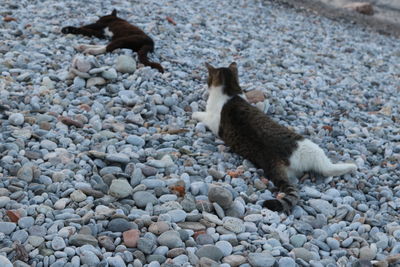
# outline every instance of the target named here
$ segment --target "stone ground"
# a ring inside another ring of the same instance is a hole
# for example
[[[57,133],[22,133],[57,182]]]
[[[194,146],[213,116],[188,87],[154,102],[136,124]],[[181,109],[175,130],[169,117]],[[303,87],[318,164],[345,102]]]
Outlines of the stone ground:
[[[400,0],[324,0],[277,0],[286,3],[298,8],[305,8],[310,9],[319,14],[334,19],[341,19],[365,25],[382,33],[389,34],[393,34],[400,37]],[[372,4],[374,9],[374,16],[368,16],[345,10],[341,7],[354,2],[367,2]]]

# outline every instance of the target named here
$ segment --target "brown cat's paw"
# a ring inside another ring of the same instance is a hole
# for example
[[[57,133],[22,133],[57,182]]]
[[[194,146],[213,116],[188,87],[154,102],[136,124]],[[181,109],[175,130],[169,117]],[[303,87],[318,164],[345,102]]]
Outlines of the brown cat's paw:
[[[268,209],[273,211],[277,211],[279,212],[284,211],[284,208],[281,201],[277,199],[272,199],[264,201],[263,206]]]
[[[77,28],[72,26],[66,26],[68,27],[63,27],[61,30],[62,33],[66,34],[73,33],[71,34],[76,33]]]

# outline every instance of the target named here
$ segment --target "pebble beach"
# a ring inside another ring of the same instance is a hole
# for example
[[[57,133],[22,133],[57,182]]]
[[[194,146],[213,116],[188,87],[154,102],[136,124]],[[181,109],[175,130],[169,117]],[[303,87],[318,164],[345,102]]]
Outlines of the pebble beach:
[[[331,20],[303,10],[293,9],[276,1],[240,0],[225,1],[107,0],[102,1],[4,0],[0,9],[0,267],[119,267],[238,266],[243,267],[346,266],[398,266],[400,258],[400,39],[368,30],[359,25]],[[265,175],[250,162],[235,154],[203,124],[191,119],[193,112],[205,110],[207,96],[207,62],[217,67],[225,67],[234,61],[238,63],[240,84],[253,104],[275,120],[319,144],[333,162],[355,162],[358,171],[339,177],[323,177],[317,174],[308,174],[297,181],[301,200],[289,215],[262,208],[262,201],[276,197],[277,191]],[[155,51],[150,56],[151,61],[162,63],[165,73],[140,65],[134,52],[124,49],[96,56],[79,53],[74,47],[81,44],[106,45],[108,40],[61,33],[61,27],[89,24],[114,10],[118,10],[118,16],[143,29],[155,41]]]

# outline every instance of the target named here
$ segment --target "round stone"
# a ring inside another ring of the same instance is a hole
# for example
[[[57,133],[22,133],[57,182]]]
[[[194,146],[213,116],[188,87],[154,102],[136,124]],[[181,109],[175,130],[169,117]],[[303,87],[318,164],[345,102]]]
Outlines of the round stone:
[[[160,245],[165,246],[166,246],[171,249],[172,248],[176,248],[184,246],[179,233],[179,232],[172,230],[170,230],[163,233],[159,236],[157,240]]]
[[[248,260],[251,265],[251,266],[258,267],[269,267],[274,265],[276,260],[275,259],[271,254],[267,253],[249,253],[248,258]]]
[[[25,119],[23,114],[19,113],[12,113],[9,117],[8,119],[10,123],[11,124],[15,126],[19,126],[23,124],[24,123],[24,119]]]
[[[109,194],[117,198],[124,198],[132,194],[133,190],[133,189],[130,184],[126,179],[114,179],[111,184],[109,190]]]
[[[223,258],[224,254],[223,253],[219,248],[214,245],[205,245],[203,246],[197,250],[195,254],[196,254],[198,258],[200,258],[205,257],[215,261],[218,261]]]
[[[0,255],[0,266],[5,267],[13,267],[13,265],[10,261],[9,259],[2,255]]]
[[[230,242],[222,240],[223,241],[220,241],[216,242],[215,246],[219,248],[222,252],[225,255],[223,256],[227,256],[231,254],[233,250],[233,248]]]
[[[152,194],[146,191],[140,191],[135,193],[134,192],[133,198],[137,207],[141,208],[145,208],[147,204],[148,203],[157,204],[158,202],[157,198]]]
[[[233,201],[233,197],[231,192],[229,190],[219,186],[212,186],[209,190],[208,194],[208,198],[210,202],[215,202],[219,204],[222,208],[226,209],[230,207],[231,207]]]
[[[116,61],[115,69],[119,72],[126,73],[131,73],[135,72],[136,68],[136,64],[135,60],[131,57],[126,55],[121,55],[120,57],[119,55]]]
[[[61,250],[65,248],[66,246],[64,239],[60,237],[56,236],[56,238],[55,236],[51,242],[51,245],[54,250]]]
[[[245,231],[245,227],[244,223],[241,219],[233,217],[225,217],[223,220],[223,227],[228,230],[237,234],[241,233]]]

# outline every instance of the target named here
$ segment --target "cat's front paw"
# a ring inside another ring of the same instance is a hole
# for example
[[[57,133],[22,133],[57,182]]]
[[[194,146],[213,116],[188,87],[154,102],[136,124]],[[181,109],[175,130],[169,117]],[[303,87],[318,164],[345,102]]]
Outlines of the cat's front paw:
[[[192,119],[194,119],[198,121],[203,121],[205,114],[205,112],[193,112],[192,115]]]
[[[284,208],[280,200],[276,199],[271,199],[264,201],[263,206],[264,207],[268,209],[273,211],[277,211],[279,212],[284,211]]]
[[[68,27],[63,27],[61,30],[61,32],[65,34],[69,34],[69,33],[73,34],[77,32],[77,28],[72,26],[66,26]]]

